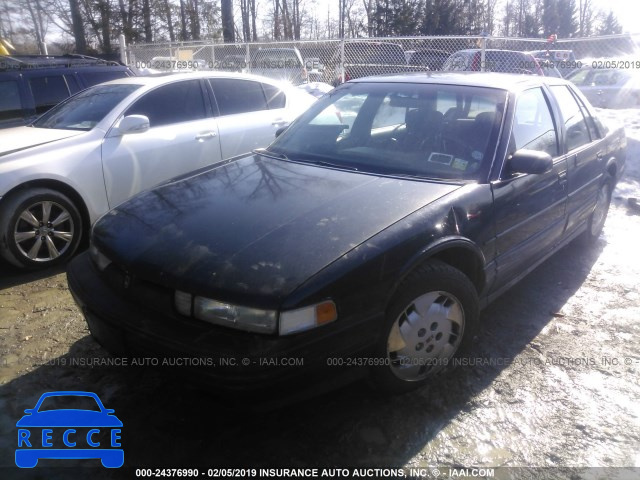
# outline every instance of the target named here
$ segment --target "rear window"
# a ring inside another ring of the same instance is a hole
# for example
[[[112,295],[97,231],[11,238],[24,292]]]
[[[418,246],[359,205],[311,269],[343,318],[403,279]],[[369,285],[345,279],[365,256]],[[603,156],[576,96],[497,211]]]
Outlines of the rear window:
[[[286,104],[286,97],[283,91],[276,87],[272,85],[263,83],[262,86],[267,100],[267,104],[269,109],[277,109],[284,108]]]
[[[216,101],[219,109],[220,115],[227,115],[244,113],[269,109],[261,83],[247,80],[231,79],[210,79],[209,81],[213,89]],[[273,101],[277,101],[276,97]]]
[[[37,114],[42,114],[71,95],[66,82],[62,75],[51,76],[33,77],[29,79],[29,84],[34,100]]]
[[[11,80],[9,81],[0,81],[0,122],[10,120],[17,119],[22,117],[22,107],[20,99],[18,85],[16,81]]]

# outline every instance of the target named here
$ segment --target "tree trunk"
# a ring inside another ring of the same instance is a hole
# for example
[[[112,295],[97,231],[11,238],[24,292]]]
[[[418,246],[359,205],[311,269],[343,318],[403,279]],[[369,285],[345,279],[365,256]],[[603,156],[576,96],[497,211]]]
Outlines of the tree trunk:
[[[274,13],[274,40],[280,40],[281,36],[280,25],[280,11],[281,9],[280,4],[280,0],[275,0]]]
[[[180,6],[181,28],[181,40],[184,40],[183,41],[187,40],[187,33],[186,14],[184,0],[180,0]]]
[[[251,15],[252,29],[252,40],[254,41],[258,41],[257,31],[256,20],[256,0],[249,0],[250,2]]]
[[[143,0],[142,5],[142,9],[144,26],[145,38],[145,42],[150,43],[153,41],[151,21],[151,13],[150,4],[149,0]]]
[[[235,42],[235,36],[233,16],[233,5],[232,0],[221,0],[221,13],[222,17],[223,37],[225,43],[231,43]]]
[[[73,34],[76,46],[76,52],[80,54],[86,54],[87,48],[84,29],[83,22],[79,7],[78,0],[69,0],[72,22]]]
[[[111,40],[111,7],[108,1],[103,0],[98,3],[98,8],[100,12],[101,18],[101,25],[102,41],[104,53],[112,53]]]
[[[169,0],[164,0],[165,11],[167,18],[167,22],[170,40],[171,42],[175,42],[176,39],[174,30],[170,4],[169,5]]]

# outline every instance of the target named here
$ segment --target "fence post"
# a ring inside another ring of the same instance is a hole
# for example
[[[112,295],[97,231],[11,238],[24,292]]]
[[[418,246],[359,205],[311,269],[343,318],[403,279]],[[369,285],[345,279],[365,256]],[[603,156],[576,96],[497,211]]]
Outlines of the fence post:
[[[127,65],[127,56],[126,47],[127,49],[125,35],[120,33],[119,37],[120,55],[120,61],[125,65]]]
[[[345,67],[344,69],[345,58],[344,53],[345,55],[345,39],[341,37],[340,42],[340,83],[344,83],[345,81]]]
[[[486,49],[487,33],[483,32],[481,40],[481,67],[480,69],[483,73],[485,70],[485,64],[486,66],[485,57]]]
[[[246,45],[245,62],[246,63],[248,68],[248,72],[251,73],[251,68],[250,51],[249,44],[248,42],[244,45]]]
[[[43,41],[41,42],[40,43],[40,49],[42,54],[44,55],[48,55],[48,53],[47,44]]]

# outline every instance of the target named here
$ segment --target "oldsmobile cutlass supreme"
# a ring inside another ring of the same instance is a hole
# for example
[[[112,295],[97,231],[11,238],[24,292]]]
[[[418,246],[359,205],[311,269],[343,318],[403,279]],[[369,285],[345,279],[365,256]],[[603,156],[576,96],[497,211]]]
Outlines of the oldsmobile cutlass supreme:
[[[194,370],[226,388],[241,389],[283,384],[294,377],[333,379],[344,372],[336,366],[365,366],[348,372],[366,373],[375,385],[387,391],[403,391],[421,385],[469,349],[481,309],[559,249],[579,236],[593,243],[603,228],[613,189],[625,167],[626,140],[623,129],[605,127],[581,93],[562,79],[482,73],[478,74],[423,74],[367,78],[350,81],[322,98],[277,138],[268,148],[182,178],[136,196],[102,217],[93,228],[90,251],[78,256],[68,268],[68,282],[96,340],[114,354],[193,358]],[[202,366],[202,359],[237,359]]]

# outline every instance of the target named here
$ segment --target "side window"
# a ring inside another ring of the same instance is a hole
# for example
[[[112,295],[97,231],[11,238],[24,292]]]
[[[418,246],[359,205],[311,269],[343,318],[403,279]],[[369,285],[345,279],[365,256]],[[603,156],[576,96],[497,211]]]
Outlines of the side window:
[[[554,124],[545,96],[540,88],[534,88],[524,92],[518,97],[515,113],[514,124],[512,132],[516,150],[525,149],[543,151],[554,157],[558,155],[558,146],[556,130]]]
[[[588,143],[591,141],[588,127],[579,105],[574,97],[566,86],[552,86],[551,89],[558,103],[565,123],[567,151],[570,151]]]
[[[71,95],[73,95],[81,90],[81,89],[76,78],[72,75],[64,75],[65,79],[69,88]]]
[[[0,81],[0,122],[3,121],[21,118],[23,116],[21,103],[19,93],[18,85],[16,81],[11,80],[9,81]]]
[[[218,106],[221,115],[227,115],[251,112],[256,111],[267,110],[268,107],[261,83],[253,81],[233,79],[210,79],[209,81],[213,89]]]
[[[56,76],[51,76],[33,77],[29,79],[29,84],[34,99],[37,114],[43,113],[58,103],[70,96],[70,93],[64,78],[61,74]]]
[[[261,84],[264,91],[264,95],[266,96],[267,104],[269,109],[278,109],[285,108],[286,104],[286,97],[283,91],[276,87],[272,85],[263,83]]]
[[[594,119],[589,112],[581,98],[576,95],[576,97],[583,115],[586,121],[590,135],[591,139],[595,140],[596,139],[603,138],[604,135],[599,132],[604,130],[599,130],[597,125]]]
[[[347,134],[354,123],[359,111],[367,98],[366,94],[354,95],[349,93],[337,100],[334,104],[329,106],[317,115],[314,119],[309,122],[310,125],[340,125],[347,126],[342,133]]]
[[[160,87],[146,94],[138,100],[126,111],[125,115],[138,114],[148,116],[150,123],[150,127],[154,127],[171,124],[204,119],[206,115],[205,102],[199,80],[189,80],[174,83]]]
[[[372,129],[380,128],[399,125],[405,123],[405,118],[407,111],[407,105],[393,105],[390,97],[388,94],[379,107],[373,119],[372,125]]]

